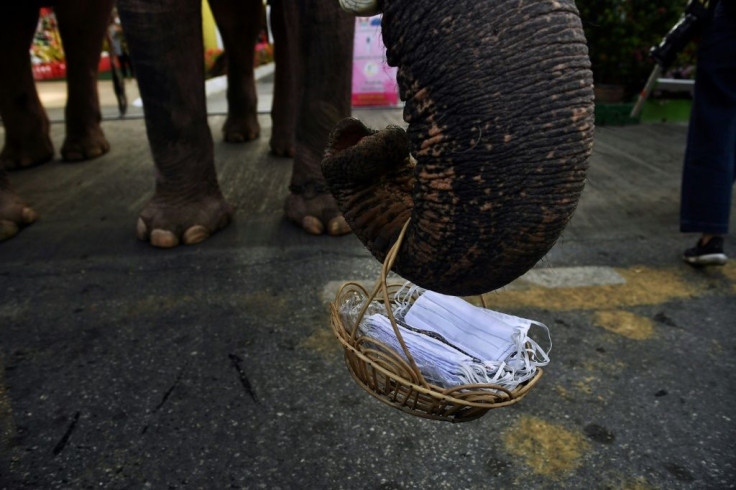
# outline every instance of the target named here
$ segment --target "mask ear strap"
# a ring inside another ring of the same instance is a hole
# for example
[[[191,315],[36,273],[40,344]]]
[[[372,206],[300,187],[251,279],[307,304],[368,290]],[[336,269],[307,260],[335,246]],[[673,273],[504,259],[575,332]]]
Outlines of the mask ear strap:
[[[527,341],[531,347],[527,350],[533,359],[542,359],[533,363],[537,366],[542,366],[547,365],[550,361],[549,354],[552,348],[552,342],[549,328],[544,324],[534,320],[530,320],[531,324],[542,328],[546,332],[549,343],[549,347],[546,351],[535,341],[531,337],[527,336]]]
[[[395,305],[394,310],[396,317],[403,321],[407,311],[411,306],[414,300],[424,293],[425,289],[406,281],[396,292],[394,296]]]

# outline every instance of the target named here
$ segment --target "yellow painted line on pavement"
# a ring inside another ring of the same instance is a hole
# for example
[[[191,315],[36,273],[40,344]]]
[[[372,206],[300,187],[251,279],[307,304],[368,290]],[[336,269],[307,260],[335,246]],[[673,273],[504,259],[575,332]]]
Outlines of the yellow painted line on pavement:
[[[332,359],[338,357],[342,349],[330,327],[326,328],[320,328],[315,331],[308,337],[304,339],[299,343],[299,347],[307,349],[316,352],[326,360]]]
[[[721,269],[724,275],[733,281],[736,281],[736,260],[731,260],[721,267]]]
[[[727,277],[732,283],[732,293],[736,294],[736,260],[730,260],[727,264],[722,267],[722,271],[725,277]]]
[[[589,266],[534,269],[504,288],[483,295],[489,307],[501,311],[523,307],[548,309],[557,311],[615,309],[637,306],[660,304],[668,301],[714,293],[713,284],[719,281],[730,283],[728,291],[715,291],[715,294],[732,294],[736,292],[736,261],[731,261],[724,266],[711,268],[703,275],[682,267],[655,268],[641,265],[625,268],[597,267]],[[323,289],[322,298],[324,302],[333,301],[340,285],[347,281],[329,281]],[[359,281],[369,289],[373,288],[375,281]],[[477,298],[469,297],[470,302],[478,304]],[[402,282],[398,277],[392,282]]]
[[[619,335],[635,340],[646,340],[653,337],[654,333],[654,326],[652,320],[624,310],[599,310],[594,313],[593,321],[596,325]]]
[[[644,266],[615,269],[618,274],[625,279],[625,283],[588,286],[548,288],[530,284],[515,284],[513,288],[499,290],[484,295],[489,307],[503,311],[508,309],[523,307],[540,308],[559,311],[613,309],[637,306],[659,304],[673,300],[700,296],[707,293],[712,294],[707,280],[681,268],[655,268]],[[717,280],[719,274],[731,281],[736,281],[736,273],[732,267],[726,266],[712,273],[711,279]],[[733,294],[732,286],[728,294]]]
[[[560,477],[578,467],[581,463],[582,457],[589,448],[589,443],[582,434],[571,431],[562,426],[528,415],[522,415],[503,433],[503,442],[506,450],[523,461],[535,473],[550,477]]]
[[[736,261],[731,261],[724,266],[695,270],[685,266],[657,268],[640,265],[626,268],[616,268],[597,266],[588,266],[533,269],[506,287],[484,295],[487,305],[490,309],[507,312],[520,308],[535,308],[556,311],[588,311],[592,313],[591,323],[608,331],[633,340],[646,340],[655,336],[655,329],[652,320],[625,310],[632,307],[662,304],[674,300],[700,297],[706,295],[736,295]],[[322,297],[325,302],[334,300],[335,293],[343,281],[331,281],[323,288]],[[481,301],[476,297],[468,297],[469,301],[477,305]],[[373,281],[362,281],[369,290],[373,288]],[[401,278],[395,278],[391,282],[402,282]]]

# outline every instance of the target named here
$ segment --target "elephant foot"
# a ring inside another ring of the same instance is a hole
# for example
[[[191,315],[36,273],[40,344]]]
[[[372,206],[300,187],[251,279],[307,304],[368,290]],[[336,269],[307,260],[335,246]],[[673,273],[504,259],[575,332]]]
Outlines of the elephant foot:
[[[25,142],[22,146],[6,145],[0,154],[0,169],[11,170],[26,168],[45,163],[52,160],[54,155],[54,150],[52,142],[48,135],[44,135],[34,141]]]
[[[279,135],[274,133],[271,138],[269,143],[272,154],[279,157],[293,158],[296,154],[292,135],[284,136],[286,135]]]
[[[25,205],[15,193],[8,189],[0,186],[0,242],[13,237],[24,227],[29,225],[36,221],[38,216],[31,208]]]
[[[110,149],[109,143],[106,139],[101,129],[96,132],[82,137],[77,137],[67,136],[61,150],[62,160],[69,162],[75,162],[93,159],[101,156],[107,153]]]
[[[207,195],[182,202],[180,198],[168,198],[164,196],[156,196],[146,205],[139,218],[136,231],[138,239],[149,242],[153,246],[161,248],[172,248],[181,244],[190,245],[202,242],[216,232],[231,223],[233,212],[230,206],[219,193],[215,195]]]
[[[326,233],[332,236],[338,236],[350,233],[351,229],[340,212],[334,199],[324,184],[316,183],[311,183],[303,185],[290,185],[291,193],[285,204],[285,211],[288,218],[310,234],[319,235]]]
[[[260,126],[254,113],[252,116],[240,117],[229,115],[223,127],[223,133],[224,141],[231,143],[243,143],[257,139],[260,135]]]

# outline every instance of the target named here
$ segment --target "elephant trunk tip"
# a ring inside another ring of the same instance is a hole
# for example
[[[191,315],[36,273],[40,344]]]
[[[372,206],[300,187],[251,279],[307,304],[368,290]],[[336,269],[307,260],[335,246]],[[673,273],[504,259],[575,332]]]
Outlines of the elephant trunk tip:
[[[397,126],[391,126],[379,131],[370,129],[357,119],[347,118],[338,123],[331,133],[322,163],[322,172],[337,203],[351,229],[377,259],[382,261],[399,232],[410,216],[414,205],[412,194],[414,187],[414,164],[409,155],[409,140],[405,131]]]
[[[329,185],[366,185],[381,179],[384,175],[408,161],[409,151],[409,141],[404,130],[396,126],[390,126],[380,131],[369,128],[359,120],[355,118],[346,118],[339,122],[330,134],[322,163],[322,171]]]
[[[332,157],[349,148],[354,146],[359,143],[361,139],[376,132],[368,127],[357,118],[350,117],[340,120],[331,132],[328,139],[328,144],[325,153],[325,157]]]

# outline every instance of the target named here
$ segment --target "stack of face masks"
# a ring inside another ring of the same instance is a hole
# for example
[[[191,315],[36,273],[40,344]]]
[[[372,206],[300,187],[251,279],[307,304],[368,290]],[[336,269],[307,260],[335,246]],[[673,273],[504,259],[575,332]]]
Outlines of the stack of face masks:
[[[512,391],[521,383],[533,377],[538,367],[549,363],[549,347],[546,352],[528,335],[532,324],[541,327],[549,335],[547,327],[538,322],[474,306],[462,299],[425,290],[413,286],[404,288],[396,293],[392,310],[401,334],[408,349],[422,374],[428,382],[444,388],[465,384],[495,384]],[[359,326],[360,333],[388,345],[407,360],[385,311],[377,303],[371,306]],[[355,305],[344,304],[342,313],[347,325],[354,325],[356,313]]]

